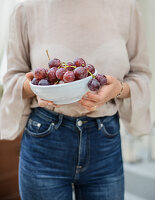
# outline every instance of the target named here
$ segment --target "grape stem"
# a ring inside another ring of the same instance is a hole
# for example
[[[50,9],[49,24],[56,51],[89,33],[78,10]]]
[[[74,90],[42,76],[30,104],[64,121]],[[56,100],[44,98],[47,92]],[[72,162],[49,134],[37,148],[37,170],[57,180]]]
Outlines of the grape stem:
[[[61,63],[64,64],[63,68],[65,68],[65,69],[69,67],[77,68],[75,67],[77,66],[69,66],[64,62]],[[61,64],[58,68],[58,69],[62,67],[62,66]]]
[[[89,70],[88,72],[92,77],[93,78],[95,79],[95,75],[93,75]]]
[[[65,69],[66,68],[70,67],[77,68],[76,66],[71,66],[65,65]]]
[[[55,82],[54,85],[58,84],[59,82],[59,80]]]
[[[50,57],[47,49],[46,52],[46,53],[49,60],[50,62]]]

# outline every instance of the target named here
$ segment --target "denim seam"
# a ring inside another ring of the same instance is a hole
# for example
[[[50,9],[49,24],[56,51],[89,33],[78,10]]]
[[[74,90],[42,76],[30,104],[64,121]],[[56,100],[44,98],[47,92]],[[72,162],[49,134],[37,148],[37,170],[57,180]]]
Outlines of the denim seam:
[[[30,135],[34,137],[43,137],[49,135],[50,133],[51,127],[53,130],[53,125],[54,127],[53,123],[51,123],[48,129],[45,131],[41,133],[35,134],[27,128],[25,127],[26,132]]]
[[[87,152],[88,150],[87,155],[87,162],[86,162],[84,167],[79,170],[79,172],[83,172],[87,169],[90,162],[90,142],[89,133],[88,136],[88,148]]]
[[[101,128],[101,132],[103,129],[103,135],[108,136],[106,137],[112,138],[118,135],[120,131],[119,129],[117,132],[111,134],[109,133],[108,132],[105,127],[103,123],[103,127]]]
[[[55,124],[55,129],[58,130],[58,129],[62,123],[63,121],[63,115],[60,114],[58,117],[58,119],[59,119],[57,124]]]

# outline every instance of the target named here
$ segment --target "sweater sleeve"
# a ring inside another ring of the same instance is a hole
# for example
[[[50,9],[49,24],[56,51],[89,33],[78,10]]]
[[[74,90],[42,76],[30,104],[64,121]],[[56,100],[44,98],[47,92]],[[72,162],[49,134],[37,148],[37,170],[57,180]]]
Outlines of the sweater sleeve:
[[[135,2],[132,6],[130,25],[128,42],[127,43],[127,48],[130,64],[130,68],[129,73],[125,75],[124,80],[129,85],[131,94],[130,98],[122,99],[117,99],[116,102],[118,106],[119,115],[126,128],[128,132],[136,136],[144,135],[149,133],[151,121],[150,118],[150,91],[149,84],[151,77],[151,73],[149,69],[149,62],[146,44],[145,34],[144,33],[141,13],[137,4],[135,0]]]
[[[12,139],[16,138],[19,134],[21,130],[20,123],[21,118],[24,112],[25,107],[30,104],[30,99],[22,99],[22,92],[23,84],[25,80],[25,73],[29,72],[31,69],[30,65],[29,50],[28,32],[27,27],[26,15],[24,7],[22,3],[18,3],[11,16],[10,21],[9,37],[8,41],[7,56],[7,72],[4,76],[3,81],[3,86],[4,92],[1,100],[0,111],[0,139]]]

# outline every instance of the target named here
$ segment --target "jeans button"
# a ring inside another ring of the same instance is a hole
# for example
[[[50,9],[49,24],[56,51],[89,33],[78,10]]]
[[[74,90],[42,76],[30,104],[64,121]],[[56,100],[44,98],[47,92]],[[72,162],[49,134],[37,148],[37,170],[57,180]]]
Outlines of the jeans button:
[[[80,119],[77,123],[78,126],[82,126],[83,123]]]
[[[100,126],[101,126],[102,129],[103,125],[102,122]]]

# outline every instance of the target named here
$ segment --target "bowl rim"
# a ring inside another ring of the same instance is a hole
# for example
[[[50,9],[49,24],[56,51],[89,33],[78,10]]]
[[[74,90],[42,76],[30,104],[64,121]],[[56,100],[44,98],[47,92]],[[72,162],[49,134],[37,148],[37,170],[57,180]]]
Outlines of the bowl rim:
[[[78,82],[79,83],[83,81],[84,80],[92,78],[90,77],[92,76],[88,76],[88,77],[75,81],[67,83],[62,84],[50,85],[45,86],[37,85],[32,84],[30,80],[30,86],[38,88],[54,88],[58,87],[62,86],[60,87],[64,86],[73,85],[77,83]],[[97,70],[95,68],[95,73],[92,75],[96,75],[97,74]]]

